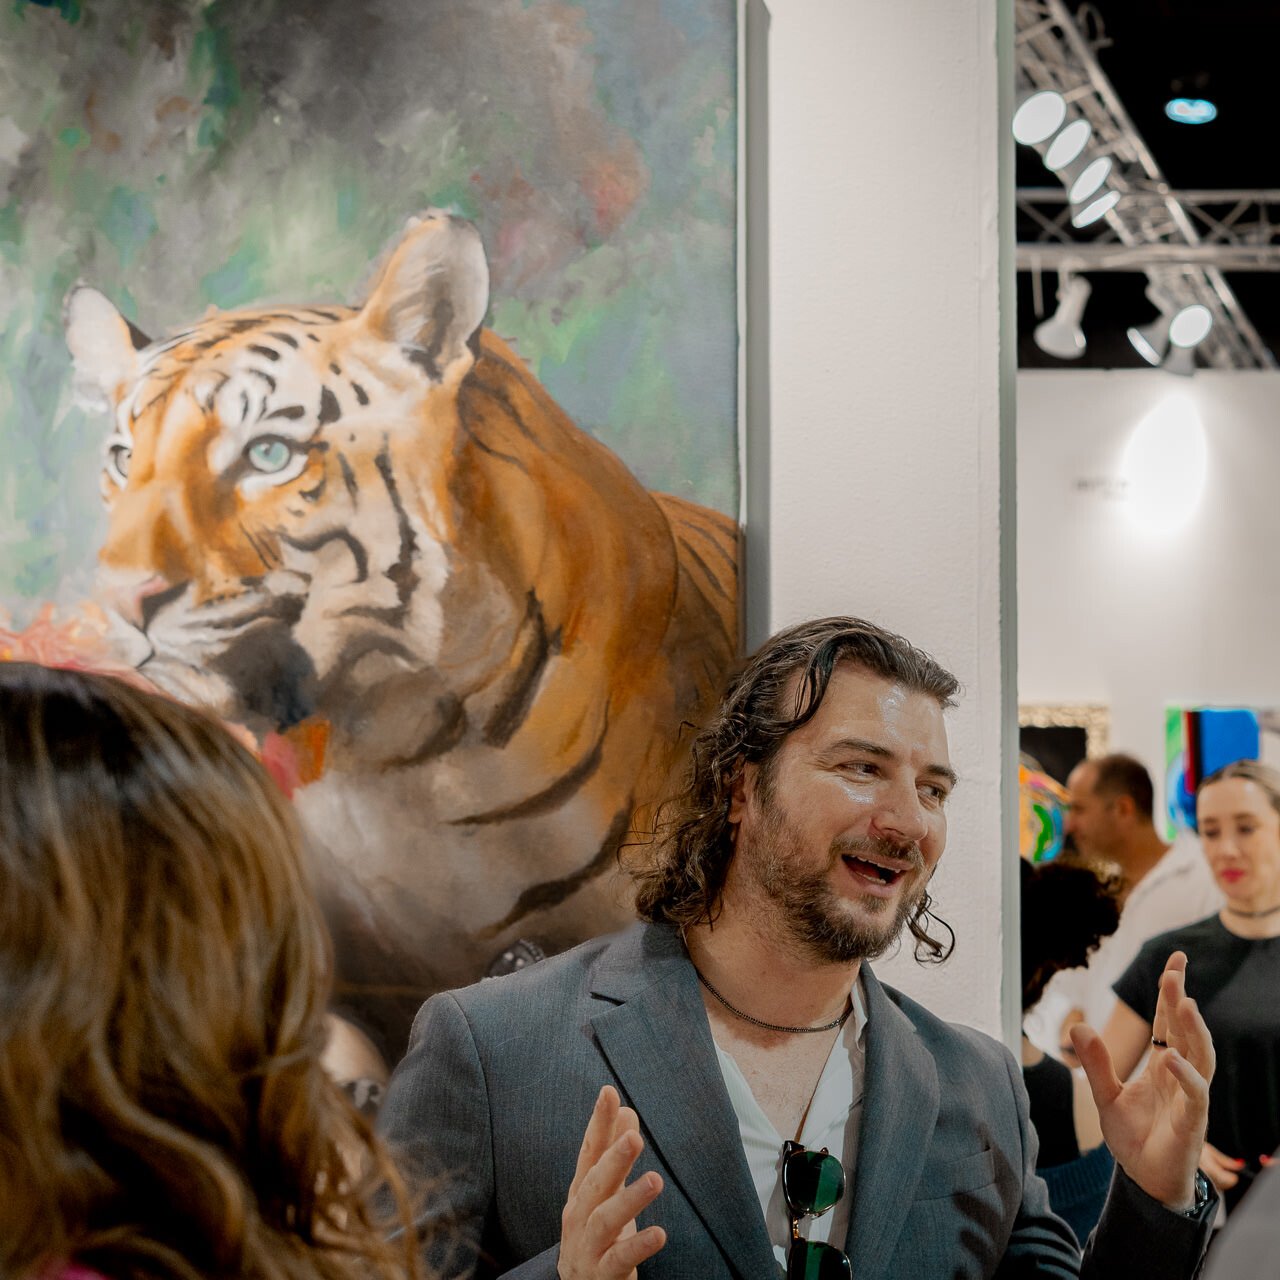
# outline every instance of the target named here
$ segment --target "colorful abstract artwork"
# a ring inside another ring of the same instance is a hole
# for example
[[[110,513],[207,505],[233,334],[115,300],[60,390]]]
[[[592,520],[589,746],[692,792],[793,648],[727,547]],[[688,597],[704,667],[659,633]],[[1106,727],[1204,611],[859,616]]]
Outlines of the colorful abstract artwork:
[[[1033,863],[1050,862],[1062,852],[1065,835],[1065,821],[1069,798],[1064,787],[1048,774],[1023,762],[1019,766],[1019,850],[1022,857]]]
[[[1195,794],[1202,780],[1221,767],[1239,760],[1259,760],[1274,767],[1280,767],[1280,708],[1204,707],[1171,707],[1166,708],[1165,727],[1165,760],[1166,828],[1168,837],[1173,840],[1179,831],[1195,831]]]
[[[0,656],[121,670],[245,727],[300,809],[338,949],[339,1011],[393,1057],[424,995],[558,950],[626,919],[629,907],[614,866],[638,810],[665,787],[673,743],[736,655],[738,542],[736,5],[733,0],[429,0],[409,6],[385,2],[18,0],[0,12],[0,530]]]

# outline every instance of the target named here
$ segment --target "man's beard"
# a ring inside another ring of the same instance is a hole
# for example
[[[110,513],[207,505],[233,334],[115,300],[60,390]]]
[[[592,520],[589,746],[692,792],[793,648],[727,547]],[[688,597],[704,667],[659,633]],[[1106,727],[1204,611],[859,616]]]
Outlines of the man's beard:
[[[796,829],[783,814],[775,796],[761,803],[759,826],[752,834],[749,872],[764,896],[776,907],[776,914],[787,934],[818,962],[845,964],[864,959],[873,959],[890,949],[925,898],[926,880],[922,877],[895,902],[868,893],[857,901],[863,913],[881,917],[878,921],[860,918],[850,912],[851,901],[834,891],[830,877],[844,856],[878,855],[908,862],[918,877],[925,864],[918,844],[871,838],[850,837],[833,841],[827,866],[813,870],[803,869],[805,861]]]

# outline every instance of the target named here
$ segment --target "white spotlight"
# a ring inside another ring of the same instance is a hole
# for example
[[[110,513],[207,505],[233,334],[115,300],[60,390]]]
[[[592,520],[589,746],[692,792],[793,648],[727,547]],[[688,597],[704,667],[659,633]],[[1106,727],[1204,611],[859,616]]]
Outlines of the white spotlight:
[[[1121,193],[1112,187],[1078,205],[1073,205],[1071,220],[1073,227],[1080,229],[1090,225],[1104,217],[1121,200]]]
[[[1168,319],[1162,317],[1145,326],[1127,328],[1127,335],[1131,343],[1145,361],[1154,366],[1158,366],[1163,358],[1168,347]]]
[[[1059,305],[1054,315],[1036,327],[1033,336],[1035,343],[1041,350],[1060,359],[1078,359],[1085,350],[1086,340],[1081,327],[1082,314],[1091,292],[1091,287],[1087,279],[1061,272],[1059,276],[1058,297]]]
[[[1020,144],[1035,145],[1046,141],[1061,127],[1066,115],[1066,103],[1062,95],[1054,90],[1028,91],[1021,96],[1012,121],[1013,136]]]
[[[1068,165],[1065,172],[1060,175],[1068,186],[1068,199],[1071,204],[1081,204],[1086,201],[1104,186],[1112,170],[1113,162],[1111,156],[1098,156],[1090,159],[1078,161],[1076,165]]]
[[[1178,309],[1162,290],[1152,286],[1146,290],[1147,297],[1161,312],[1159,317],[1145,326],[1128,328],[1127,334],[1134,347],[1148,363],[1165,371],[1189,377],[1195,370],[1194,348],[1204,341],[1212,327],[1213,319],[1209,308],[1197,302]]]
[[[1197,303],[1184,307],[1172,318],[1169,328],[1169,340],[1176,348],[1194,348],[1206,338],[1213,325],[1212,315],[1208,307]]]
[[[1044,157],[1044,163],[1049,170],[1056,172],[1062,169],[1077,159],[1088,145],[1092,135],[1092,127],[1087,120],[1080,118],[1066,125],[1053,139],[1049,145]]]
[[[1171,345],[1169,351],[1160,365],[1160,369],[1164,372],[1183,377],[1190,377],[1194,375],[1196,366],[1195,362],[1194,349],[1189,347],[1180,347]]]
[[[1139,327],[1130,327],[1127,331],[1128,338],[1143,359],[1153,366],[1159,366],[1168,349],[1170,325],[1175,311],[1172,301],[1164,291],[1153,284],[1149,284],[1144,292],[1148,300],[1161,314],[1149,324]]]

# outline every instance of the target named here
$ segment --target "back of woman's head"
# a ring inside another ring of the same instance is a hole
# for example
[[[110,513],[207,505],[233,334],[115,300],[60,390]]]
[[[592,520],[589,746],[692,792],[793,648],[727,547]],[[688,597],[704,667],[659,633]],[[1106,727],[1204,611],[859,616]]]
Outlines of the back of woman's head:
[[[1087,864],[1055,862],[1035,866],[1024,859],[1021,863],[1021,951],[1024,1013],[1036,1005],[1049,981],[1058,971],[1084,965],[1093,949],[1117,928],[1120,911],[1117,895],[1121,885],[1118,877],[1102,874]]]
[[[292,811],[255,759],[211,718],[105,677],[0,662],[0,1275],[22,1277],[70,1255],[110,1275],[294,1277],[366,1274],[411,1265],[406,1244],[391,1254],[343,1157],[357,1149],[382,1159],[367,1126],[321,1069],[330,966],[327,936],[309,885]]]

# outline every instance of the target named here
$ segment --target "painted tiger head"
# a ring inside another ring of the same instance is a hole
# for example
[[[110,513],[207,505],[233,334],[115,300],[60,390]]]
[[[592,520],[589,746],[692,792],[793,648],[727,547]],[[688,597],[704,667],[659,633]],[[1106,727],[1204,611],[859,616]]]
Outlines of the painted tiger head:
[[[421,675],[438,668],[443,641],[442,600],[449,587],[455,515],[448,491],[457,448],[459,386],[473,366],[479,328],[488,304],[488,269],[478,233],[469,223],[433,211],[409,224],[362,307],[284,307],[217,313],[164,340],[150,343],[100,292],[80,285],[67,298],[66,329],[79,389],[113,416],[103,453],[102,491],[111,515],[99,562],[101,594],[122,620],[137,665],[158,685],[260,730],[286,728],[334,701],[334,686],[343,686],[358,716],[359,691],[397,671]]]

